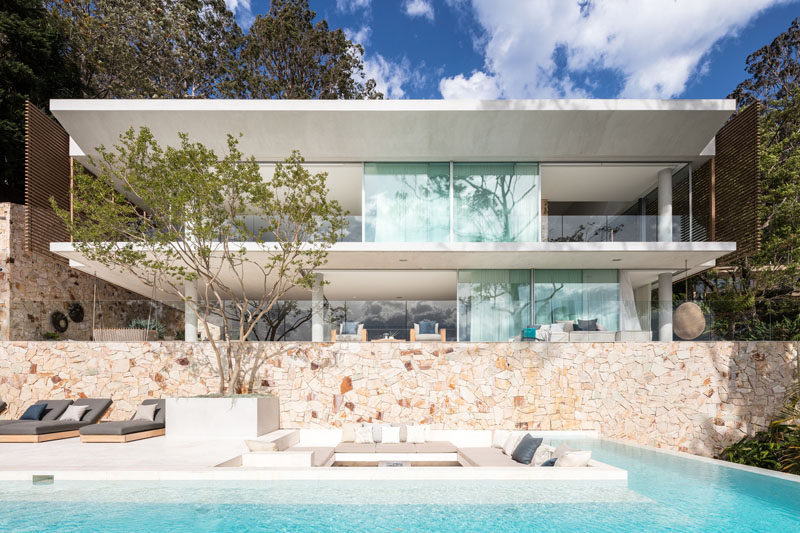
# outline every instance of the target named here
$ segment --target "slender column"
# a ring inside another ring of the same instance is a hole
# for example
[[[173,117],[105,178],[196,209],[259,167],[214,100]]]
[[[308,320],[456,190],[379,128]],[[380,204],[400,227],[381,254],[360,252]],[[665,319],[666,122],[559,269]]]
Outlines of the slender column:
[[[312,342],[324,342],[323,312],[324,298],[323,284],[324,278],[322,274],[316,274],[314,286],[312,290],[312,315],[311,319],[312,325]]]
[[[659,341],[666,342],[671,342],[673,339],[673,331],[672,320],[673,316],[672,303],[672,273],[668,272],[659,274],[658,281],[659,315]]]
[[[186,342],[198,342],[198,317],[194,307],[185,302],[184,307],[184,312],[185,322],[184,333]],[[192,282],[185,282],[184,287],[184,293],[186,297],[191,299],[196,306],[197,303],[197,290],[195,284]]]
[[[672,174],[670,168],[659,170],[658,177],[658,242],[672,242]]]

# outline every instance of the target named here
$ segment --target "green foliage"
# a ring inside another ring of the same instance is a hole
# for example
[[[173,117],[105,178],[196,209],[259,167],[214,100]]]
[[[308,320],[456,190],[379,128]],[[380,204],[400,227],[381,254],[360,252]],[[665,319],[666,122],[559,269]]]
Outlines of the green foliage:
[[[268,14],[264,16],[257,16],[246,35],[242,52],[243,70],[249,73],[247,81],[247,94],[252,98],[311,99],[345,99],[382,98],[382,94],[376,91],[374,79],[366,80],[363,73],[363,46],[350,42],[341,29],[330,30],[325,20],[314,23],[316,13],[310,10],[307,0],[272,0]]]
[[[139,318],[135,318],[130,321],[127,326],[129,328],[151,330],[157,331],[158,337],[160,339],[164,339],[165,331],[165,326],[155,319]]]
[[[325,173],[311,174],[303,166],[303,158],[296,150],[282,163],[277,164],[272,178],[263,179],[258,163],[238,150],[238,139],[228,135],[225,151],[222,155],[180,133],[178,146],[162,147],[147,128],[127,130],[113,149],[98,147],[90,164],[99,171],[95,177],[79,171],[74,177],[73,216],[50,201],[74,238],[76,249],[89,259],[137,278],[144,284],[184,302],[196,311],[207,338],[213,338],[207,319],[212,315],[222,318],[223,341],[212,341],[219,369],[220,391],[239,392],[245,384],[244,371],[255,372],[250,352],[241,348],[262,318],[293,288],[311,289],[316,279],[316,271],[326,263],[328,248],[340,238],[347,226],[346,213],[336,201],[329,200]],[[197,296],[187,291],[187,286],[196,287]]]
[[[767,430],[758,432],[752,437],[745,437],[738,442],[728,447],[720,454],[719,458],[727,461],[796,474],[800,474],[800,431],[797,427],[777,424],[772,426]]]
[[[50,98],[71,97],[80,93],[77,71],[67,54],[66,40],[55,20],[43,7],[40,0],[4,0],[0,9],[0,159],[0,196],[22,203],[24,186],[24,101],[29,100],[40,107],[46,108]]]
[[[44,340],[58,340],[61,338],[60,337],[59,333],[55,332],[49,332],[43,332],[42,336]]]

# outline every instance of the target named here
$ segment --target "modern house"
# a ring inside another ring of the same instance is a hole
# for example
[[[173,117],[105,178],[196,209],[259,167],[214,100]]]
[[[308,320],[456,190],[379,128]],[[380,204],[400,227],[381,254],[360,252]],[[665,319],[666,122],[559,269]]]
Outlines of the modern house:
[[[673,283],[758,246],[757,218],[758,190],[756,109],[737,114],[734,100],[586,100],[430,101],[52,100],[51,110],[69,136],[69,156],[94,171],[87,158],[98,145],[111,146],[128,127],[148,126],[163,145],[176,141],[179,130],[222,153],[228,133],[241,135],[240,150],[258,159],[268,180],[276,163],[299,149],[312,172],[327,172],[330,194],[350,212],[347,237],[333,246],[321,275],[327,283],[317,290],[292,292],[293,312],[310,316],[284,338],[328,342],[348,321],[360,324],[370,341],[388,336],[407,340],[423,321],[450,341],[507,341],[526,337],[534,325],[539,341],[630,341],[673,340]],[[53,234],[46,215],[33,213],[27,220],[30,235],[47,234],[39,240],[73,267],[146,298],[150,289],[81,256],[69,239]],[[53,180],[30,179],[31,198],[53,196]],[[186,338],[191,341],[197,330],[196,317],[186,312]]]

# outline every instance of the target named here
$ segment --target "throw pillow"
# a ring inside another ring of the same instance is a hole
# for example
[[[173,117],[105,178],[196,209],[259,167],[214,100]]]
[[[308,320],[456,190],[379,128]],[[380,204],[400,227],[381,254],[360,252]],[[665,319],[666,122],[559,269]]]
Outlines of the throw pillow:
[[[136,410],[133,420],[154,421],[155,417],[155,411],[158,404],[148,404],[144,405],[139,405]]]
[[[277,447],[275,442],[271,442],[254,440],[245,440],[245,444],[250,452],[272,452],[277,451]]]
[[[383,427],[382,430],[381,443],[400,443],[400,427]]]
[[[352,423],[344,423],[342,426],[342,431],[341,442],[354,442],[356,429],[358,426],[358,424]]]
[[[413,425],[407,427],[407,442],[412,443],[426,443],[426,435],[425,426],[419,425]]]
[[[358,323],[356,322],[346,322],[348,321],[342,323],[341,334],[346,335],[357,335]]]
[[[497,448],[502,448],[512,431],[506,430],[494,430],[492,438],[492,447]]]
[[[511,457],[518,444],[523,438],[524,434],[520,433],[514,433],[512,432],[506,441],[503,446],[503,452],[507,455]]]
[[[569,332],[574,331],[574,322],[571,320],[560,320],[556,322],[563,325],[563,331],[565,332]]]
[[[546,444],[541,444],[536,450],[532,459],[531,464],[535,466],[541,466],[545,462],[553,458],[553,453],[555,452],[555,448],[551,446]]]
[[[426,320],[422,320],[419,324],[419,334],[436,334],[436,324],[434,321]]]
[[[561,333],[565,332],[564,324],[562,323],[558,323],[550,325],[550,329],[551,333]]]
[[[41,420],[44,414],[46,408],[46,404],[42,403],[43,404],[36,404],[29,406],[20,418],[20,420],[32,420],[37,421]]]
[[[579,318],[578,323],[581,331],[597,331],[597,319],[585,320],[580,320]]]
[[[355,444],[361,444],[374,443],[373,435],[373,431],[371,425],[366,426],[362,426],[357,428],[355,432]]]
[[[537,329],[532,327],[527,327],[529,328],[523,328],[522,338],[525,339],[536,339]]]
[[[59,417],[58,421],[72,421],[79,422],[85,413],[88,409],[88,405],[75,406],[77,405],[70,405],[63,414]]]
[[[551,458],[540,465],[540,466],[545,467],[554,467],[557,460],[556,458]]]
[[[558,458],[566,452],[575,451],[577,451],[568,446],[564,443],[561,443],[555,450],[553,453],[553,458]]]
[[[524,435],[516,447],[512,454],[512,459],[517,462],[523,464],[530,464],[536,451],[541,444],[543,440],[542,438],[535,438],[528,433]]]
[[[559,467],[586,467],[591,458],[591,451],[571,451],[563,454],[557,459],[554,466]]]
[[[406,442],[407,440],[407,425],[403,424],[392,424],[392,427],[398,427],[399,429],[400,442]]]

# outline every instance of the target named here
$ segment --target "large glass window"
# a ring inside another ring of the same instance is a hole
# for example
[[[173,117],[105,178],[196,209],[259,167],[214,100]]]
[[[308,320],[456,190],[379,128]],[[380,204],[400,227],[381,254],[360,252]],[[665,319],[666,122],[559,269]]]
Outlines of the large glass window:
[[[563,270],[535,269],[534,274],[534,321],[539,324],[551,324],[560,321],[569,321],[597,319],[597,324],[609,331],[617,331],[619,323],[619,290],[618,271],[607,269],[579,270]]]
[[[538,164],[486,163],[455,163],[453,169],[454,221],[454,238],[458,242],[539,242],[540,221],[539,217],[541,200]]]
[[[446,242],[450,240],[450,172],[449,163],[366,163],[364,171],[364,184],[365,242]]]
[[[457,286],[458,303],[459,340],[465,341],[505,342],[520,334],[523,327],[527,326],[530,320],[530,270],[459,270]]]

